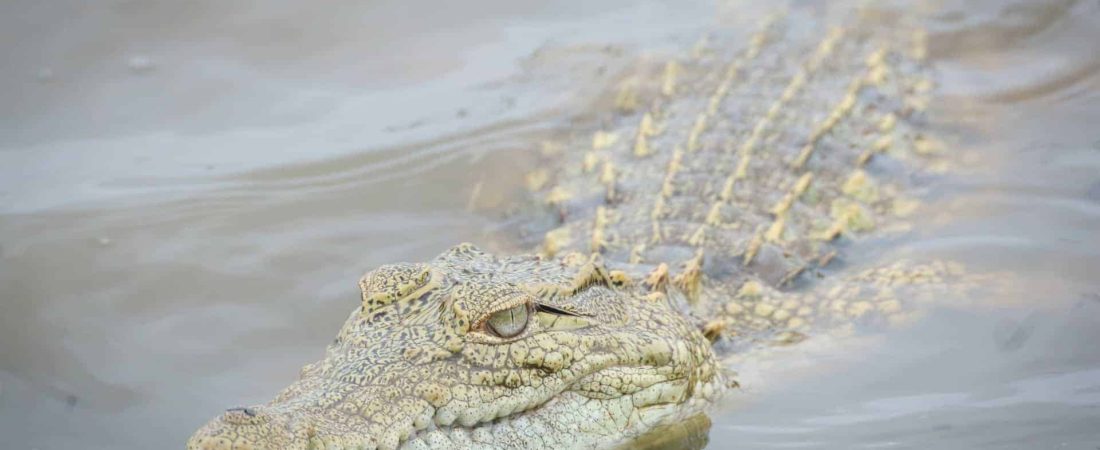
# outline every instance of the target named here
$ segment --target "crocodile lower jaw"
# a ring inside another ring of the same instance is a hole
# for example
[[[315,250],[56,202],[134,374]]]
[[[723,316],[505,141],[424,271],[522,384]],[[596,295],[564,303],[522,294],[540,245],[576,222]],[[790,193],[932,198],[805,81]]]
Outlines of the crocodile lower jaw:
[[[441,426],[433,422],[427,427],[414,433],[400,445],[400,449],[467,448],[580,448],[607,447],[631,440],[654,427],[687,419],[704,411],[709,405],[713,405],[722,391],[720,381],[699,382],[692,386],[681,379],[656,384],[631,394],[608,398],[599,398],[573,391],[566,391],[535,407],[468,427],[460,425]]]

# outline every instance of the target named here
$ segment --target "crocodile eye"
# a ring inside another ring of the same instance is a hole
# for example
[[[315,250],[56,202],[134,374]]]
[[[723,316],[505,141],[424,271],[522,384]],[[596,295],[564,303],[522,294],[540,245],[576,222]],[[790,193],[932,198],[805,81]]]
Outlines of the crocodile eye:
[[[528,304],[521,304],[514,307],[491,314],[486,322],[487,327],[494,333],[502,338],[512,338],[522,333],[528,325],[529,309]]]

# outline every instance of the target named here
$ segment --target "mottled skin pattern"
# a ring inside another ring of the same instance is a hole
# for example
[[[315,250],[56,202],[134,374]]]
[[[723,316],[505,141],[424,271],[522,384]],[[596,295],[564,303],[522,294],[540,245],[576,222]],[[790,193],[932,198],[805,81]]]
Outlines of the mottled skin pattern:
[[[301,379],[267,405],[228,411],[193,437],[190,448],[437,448],[483,446],[522,448],[549,448],[608,445],[668,420],[700,412],[705,402],[725,388],[708,342],[671,307],[677,300],[642,286],[625,285],[617,273],[609,273],[597,257],[547,260],[537,257],[498,258],[462,244],[429,263],[383,266],[362,279],[363,305],[352,314],[320,363],[303,368]],[[520,335],[501,339],[483,324],[492,313],[518,306],[526,308],[535,316]]]
[[[614,446],[655,428],[697,416],[734,382],[720,367],[762,345],[796,342],[812,334],[902,318],[910,287],[943,286],[962,269],[948,263],[909,264],[897,262],[860,272],[831,269],[845,259],[845,243],[904,229],[917,201],[911,181],[943,167],[937,143],[922,126],[932,82],[923,64],[925,35],[887,12],[849,11],[838,21],[816,10],[787,10],[759,20],[756,30],[713,34],[685,56],[630,72],[611,96],[614,109],[599,125],[546,145],[547,165],[529,176],[530,187],[558,219],[533,256],[497,257],[462,244],[428,263],[384,266],[363,277],[363,305],[354,311],[321,361],[303,368],[301,378],[266,405],[231,409],[201,428],[189,441],[188,449],[586,448]],[[490,326],[496,319],[520,325],[520,333],[507,338]]]

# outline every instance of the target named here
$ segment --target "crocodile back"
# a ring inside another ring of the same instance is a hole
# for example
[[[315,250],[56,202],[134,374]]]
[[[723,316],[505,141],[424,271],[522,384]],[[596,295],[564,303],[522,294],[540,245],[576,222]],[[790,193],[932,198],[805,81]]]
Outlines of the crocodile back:
[[[615,266],[637,278],[665,276],[684,293],[698,315],[711,319],[724,313],[731,299],[748,290],[786,291],[815,277],[851,241],[907,227],[905,217],[915,209],[912,181],[917,174],[937,169],[936,141],[925,133],[926,109],[933,82],[925,63],[926,35],[891,12],[864,8],[833,21],[816,9],[781,10],[761,17],[755,30],[712,34],[684,55],[634,71],[618,85],[613,108],[595,130],[586,130],[561,145],[564,150],[553,166],[534,175],[544,181],[537,194],[558,212],[559,226],[546,233],[540,251],[548,256],[567,252],[600,253]]]

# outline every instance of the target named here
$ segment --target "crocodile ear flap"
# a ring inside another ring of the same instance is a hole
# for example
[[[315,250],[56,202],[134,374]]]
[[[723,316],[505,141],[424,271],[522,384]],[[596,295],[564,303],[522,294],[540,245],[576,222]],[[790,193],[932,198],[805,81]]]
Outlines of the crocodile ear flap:
[[[432,277],[431,267],[426,264],[395,264],[382,266],[364,275],[359,282],[362,294],[362,304],[364,314],[369,314],[383,307],[406,297],[430,284]]]

